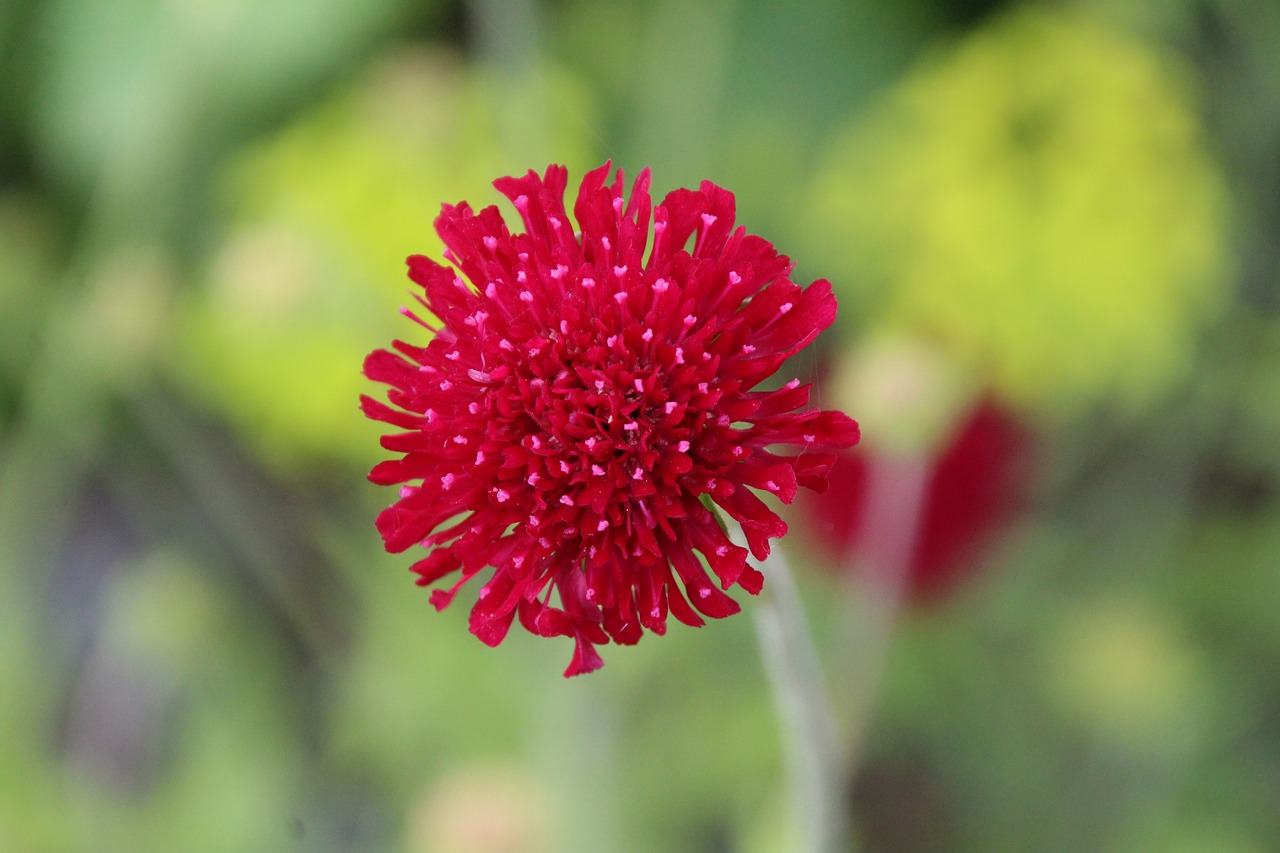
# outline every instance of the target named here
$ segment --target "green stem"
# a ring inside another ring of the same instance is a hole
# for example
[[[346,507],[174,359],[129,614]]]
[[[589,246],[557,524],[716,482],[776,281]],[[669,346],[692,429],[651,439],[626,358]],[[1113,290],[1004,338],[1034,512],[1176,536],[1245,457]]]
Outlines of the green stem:
[[[767,580],[754,612],[763,661],[769,678],[789,756],[794,814],[799,818],[804,850],[808,853],[836,853],[847,849],[849,830],[847,802],[836,726],[798,591],[786,560],[776,548],[762,566]]]

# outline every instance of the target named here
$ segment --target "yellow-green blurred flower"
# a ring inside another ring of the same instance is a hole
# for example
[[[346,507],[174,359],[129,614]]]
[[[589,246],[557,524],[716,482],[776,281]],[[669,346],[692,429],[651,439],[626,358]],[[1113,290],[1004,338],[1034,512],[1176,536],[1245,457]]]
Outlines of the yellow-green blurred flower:
[[[358,368],[370,340],[402,332],[402,318],[384,309],[389,299],[409,300],[404,283],[404,262],[409,253],[439,254],[442,248],[431,226],[442,200],[457,200],[488,184],[493,174],[520,172],[553,149],[558,160],[584,164],[592,158],[583,141],[587,110],[580,86],[549,68],[516,81],[498,78],[447,56],[421,51],[387,59],[356,87],[319,107],[231,163],[225,182],[230,211],[228,234],[209,264],[206,286],[188,305],[175,366],[184,382],[235,425],[250,444],[274,464],[286,468],[324,457],[364,459],[372,433],[356,412],[356,400],[364,384]],[[538,111],[512,110],[512,104],[538,105]]]
[[[1205,150],[1184,67],[1158,48],[1081,17],[1028,7],[997,20],[906,77],[880,107],[836,136],[815,177],[812,253],[835,272],[831,277],[882,328],[931,338],[1012,401],[1049,413],[1064,413],[1104,398],[1137,406],[1169,385],[1189,360],[1196,330],[1220,303],[1224,271],[1224,182]]]

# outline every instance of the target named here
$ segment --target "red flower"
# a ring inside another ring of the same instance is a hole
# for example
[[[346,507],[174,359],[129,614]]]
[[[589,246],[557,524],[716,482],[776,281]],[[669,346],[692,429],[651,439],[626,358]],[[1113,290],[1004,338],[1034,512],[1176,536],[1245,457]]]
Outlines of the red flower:
[[[409,277],[425,290],[419,301],[441,322],[438,330],[405,309],[405,313],[436,334],[425,347],[399,342],[366,358],[365,376],[388,385],[389,406],[362,396],[364,413],[405,431],[383,437],[382,447],[403,456],[376,465],[369,477],[376,484],[404,483],[399,500],[379,515],[377,525],[391,553],[420,544],[432,551],[412,567],[424,587],[459,572],[451,588],[432,591],[432,603],[441,610],[470,579],[492,565],[470,614],[470,631],[492,647],[502,642],[515,617],[534,635],[572,637],[577,644],[566,677],[600,668],[597,644],[637,642],[645,629],[664,634],[667,611],[689,626],[737,612],[740,606],[723,591],[736,584],[755,595],[764,581],[702,501],[708,498],[741,524],[753,557],[763,560],[787,526],[751,489],[767,491],[789,504],[800,485],[821,490],[836,449],[857,441],[857,423],[839,412],[806,410],[810,388],[795,381],[770,391],[752,390],[833,321],[837,305],[825,279],[802,289],[788,278],[792,264],[767,241],[734,227],[734,195],[711,183],[674,191],[653,209],[645,170],[625,200],[621,173],[607,186],[608,163],[584,177],[574,208],[576,230],[563,205],[568,173],[562,166],[494,182],[522,216],[524,232],[510,233],[497,207],[444,206],[435,224],[453,269],[418,255],[408,258]],[[768,449],[781,443],[799,446],[797,455],[777,455]],[[695,550],[719,579],[717,588]]]
[[[918,601],[940,594],[960,578],[995,531],[1007,521],[1018,500],[1018,474],[1028,437],[1024,428],[1007,413],[989,401],[982,401],[971,411],[930,464],[917,532],[906,574],[907,592]],[[809,502],[820,548],[837,562],[867,550],[873,532],[867,523],[869,503],[880,498],[872,487],[871,460],[865,452],[840,452],[829,474],[830,490]]]

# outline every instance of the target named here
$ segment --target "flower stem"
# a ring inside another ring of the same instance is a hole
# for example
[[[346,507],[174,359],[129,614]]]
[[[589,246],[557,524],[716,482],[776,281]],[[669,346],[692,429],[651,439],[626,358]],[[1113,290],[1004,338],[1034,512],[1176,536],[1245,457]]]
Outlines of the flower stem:
[[[762,566],[767,580],[754,613],[762,655],[774,697],[790,760],[792,779],[793,813],[799,818],[804,850],[808,853],[836,853],[847,849],[849,829],[843,770],[835,723],[794,578],[785,559],[776,548]]]

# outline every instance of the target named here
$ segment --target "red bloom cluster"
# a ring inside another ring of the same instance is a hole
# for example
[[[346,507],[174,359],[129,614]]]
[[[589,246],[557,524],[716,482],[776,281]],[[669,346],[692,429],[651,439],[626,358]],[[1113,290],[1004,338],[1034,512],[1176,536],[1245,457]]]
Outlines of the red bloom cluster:
[[[1029,438],[1026,428],[995,404],[986,399],[975,406],[930,464],[919,524],[905,579],[909,596],[919,601],[938,595],[960,579],[987,541],[1010,517],[1018,501],[1019,475]],[[868,538],[876,534],[867,524],[869,505],[880,498],[872,487],[871,466],[873,462],[865,452],[841,452],[829,474],[830,490],[806,502],[821,549],[838,563],[866,550]]]
[[[787,526],[751,489],[792,502],[799,486],[822,490],[835,450],[857,442],[857,423],[839,412],[806,410],[810,389],[794,380],[775,390],[752,390],[833,321],[837,308],[827,280],[802,288],[788,279],[792,264],[767,241],[734,227],[734,197],[713,183],[674,191],[653,208],[646,169],[624,199],[622,173],[608,184],[608,163],[584,176],[574,207],[576,230],[563,205],[568,173],[562,166],[494,182],[523,219],[524,232],[511,233],[497,207],[445,206],[436,223],[450,267],[416,255],[408,259],[410,278],[425,291],[419,300],[441,324],[404,312],[435,334],[425,347],[403,342],[367,356],[365,376],[389,386],[389,405],[362,396],[363,412],[404,431],[383,437],[383,448],[403,455],[375,466],[369,478],[377,484],[407,484],[376,522],[389,552],[421,544],[432,552],[412,566],[424,586],[460,572],[452,587],[431,593],[437,610],[447,606],[462,586],[487,567],[494,567],[470,613],[470,630],[490,646],[500,644],[515,618],[534,635],[572,637],[577,644],[566,677],[601,667],[597,644],[637,642],[645,629],[664,634],[668,611],[688,626],[737,612],[739,605],[723,591],[736,584],[754,595],[764,579],[747,561],[747,550],[733,544],[703,500],[711,500],[742,526],[752,556],[763,560]],[[772,445],[798,445],[797,455],[775,455]]]

